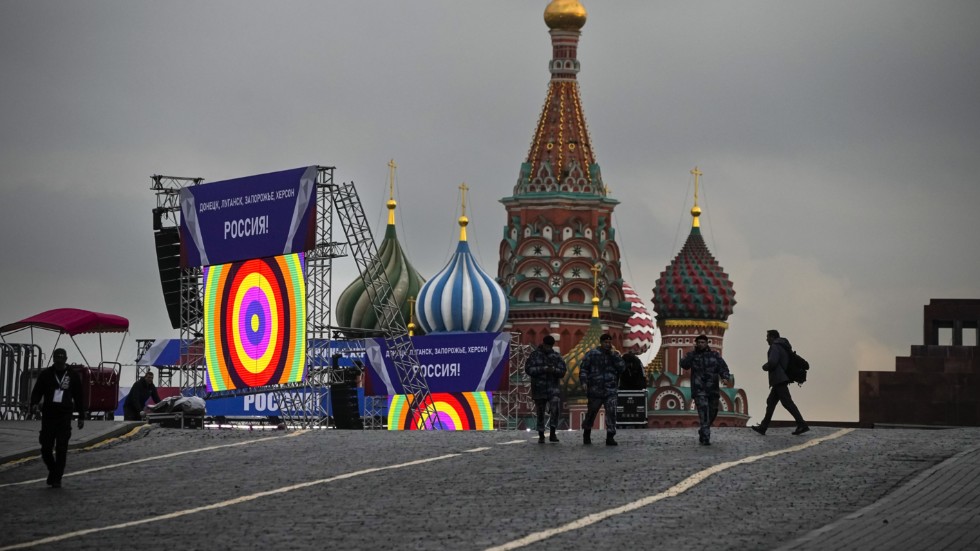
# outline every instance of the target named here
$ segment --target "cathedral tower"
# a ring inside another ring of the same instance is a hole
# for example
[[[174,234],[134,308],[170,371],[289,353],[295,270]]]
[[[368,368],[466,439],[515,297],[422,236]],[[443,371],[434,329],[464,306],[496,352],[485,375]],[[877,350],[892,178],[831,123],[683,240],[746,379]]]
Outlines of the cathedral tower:
[[[550,30],[553,52],[549,67],[551,76],[545,101],[525,160],[522,164],[512,196],[501,199],[507,213],[498,269],[498,279],[510,301],[509,330],[522,332],[522,343],[538,345],[545,334],[554,336],[560,349],[569,350],[585,336],[592,322],[592,302],[597,297],[601,324],[613,337],[615,347],[623,349],[624,327],[632,312],[623,292],[619,249],[612,224],[613,210],[618,201],[610,197],[595,158],[582,107],[577,79],[580,66],[577,56],[578,43],[587,13],[578,0],[554,0],[545,8],[544,19]],[[593,267],[599,264],[598,293],[593,292]]]
[[[655,362],[657,366],[647,407],[649,427],[698,426],[698,417],[691,392],[690,373],[680,369],[680,358],[693,349],[696,336],[706,334],[711,349],[722,355],[724,336],[735,302],[732,282],[708,249],[701,234],[700,222],[701,210],[698,204],[698,188],[700,172],[696,166],[691,172],[694,177],[694,205],[690,211],[693,219],[690,233],[679,253],[660,275],[653,290],[653,303],[658,316],[658,326],[663,340]],[[745,426],[748,419],[747,397],[744,390],[734,386],[734,382],[722,381],[717,426]],[[729,365],[736,375],[741,371],[739,366]]]
[[[693,219],[690,233],[679,253],[660,275],[653,290],[653,303],[658,315],[658,323],[662,337],[663,368],[665,372],[680,375],[679,361],[686,352],[694,349],[694,338],[702,333],[708,335],[710,348],[722,354],[724,334],[728,327],[727,320],[732,313],[735,302],[732,282],[708,249],[701,234],[699,217],[702,211],[698,204],[698,191],[699,177],[702,173],[696,167],[690,172],[694,177],[694,205],[690,211]]]

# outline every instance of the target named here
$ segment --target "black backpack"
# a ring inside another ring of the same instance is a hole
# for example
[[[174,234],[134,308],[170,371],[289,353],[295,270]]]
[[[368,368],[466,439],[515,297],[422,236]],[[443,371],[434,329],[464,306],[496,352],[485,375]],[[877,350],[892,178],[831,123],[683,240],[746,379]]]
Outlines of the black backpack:
[[[789,358],[788,364],[786,369],[786,373],[791,382],[801,385],[806,382],[809,368],[809,363],[804,358],[788,347],[784,346],[787,351]]]

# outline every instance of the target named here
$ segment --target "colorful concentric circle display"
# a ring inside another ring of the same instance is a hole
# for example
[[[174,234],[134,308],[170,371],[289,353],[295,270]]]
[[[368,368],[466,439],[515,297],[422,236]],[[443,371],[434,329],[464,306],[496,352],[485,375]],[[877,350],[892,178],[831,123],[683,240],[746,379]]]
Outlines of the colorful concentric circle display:
[[[409,414],[409,399],[412,395],[395,395],[389,397],[388,424],[389,430],[431,430],[435,428],[446,430],[493,430],[492,397],[490,392],[463,392],[459,393],[432,393],[430,396],[436,412],[430,415],[437,416],[442,426],[436,428],[432,418],[428,417],[421,418]]]
[[[206,267],[204,271],[204,340],[208,377],[208,390],[212,392],[303,381],[305,375],[306,355],[306,286],[303,253],[293,254]]]

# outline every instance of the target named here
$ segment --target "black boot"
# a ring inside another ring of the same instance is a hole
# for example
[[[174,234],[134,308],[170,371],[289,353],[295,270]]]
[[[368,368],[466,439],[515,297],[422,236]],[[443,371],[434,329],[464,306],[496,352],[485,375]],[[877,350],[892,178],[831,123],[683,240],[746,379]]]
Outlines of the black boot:
[[[538,433],[539,436],[538,443],[544,443],[545,441],[544,431],[539,430]]]
[[[751,429],[759,434],[764,436],[766,434],[767,428],[761,425],[750,426]]]
[[[617,446],[618,444],[614,439],[614,435],[607,435],[605,443],[608,446]]]
[[[549,438],[550,442],[554,442],[555,443],[559,442],[559,440],[556,435],[556,430],[555,428],[551,428],[550,432],[550,436]]]
[[[586,445],[591,445],[591,430],[589,429],[585,429],[583,433],[583,444]]]

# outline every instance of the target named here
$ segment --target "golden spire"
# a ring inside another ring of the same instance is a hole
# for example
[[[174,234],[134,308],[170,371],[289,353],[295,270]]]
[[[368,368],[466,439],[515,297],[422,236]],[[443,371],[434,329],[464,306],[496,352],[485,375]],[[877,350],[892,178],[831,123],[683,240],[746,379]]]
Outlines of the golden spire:
[[[465,214],[466,210],[465,203],[466,205],[466,192],[469,188],[464,182],[459,187],[462,197],[462,214],[458,220],[461,227],[460,234],[460,241],[467,241],[466,231],[466,227],[468,223],[468,219]]]
[[[692,227],[695,228],[699,228],[699,217],[701,214],[701,210],[698,204],[698,191],[699,177],[703,174],[696,165],[690,172],[694,177],[694,205],[690,211],[693,218]]]
[[[414,322],[414,310],[416,301],[415,297],[409,297],[407,301],[409,308],[409,320],[407,325],[408,333],[410,337],[414,336],[414,330],[416,326]]]
[[[389,182],[390,190],[390,195],[389,200],[386,205],[389,211],[388,216],[388,225],[395,225],[395,217],[394,212],[396,207],[396,203],[394,199],[394,184],[396,164],[392,158],[387,165],[390,170]]]
[[[601,270],[601,264],[597,263],[589,270],[593,272],[594,278],[592,304],[593,305],[592,312],[592,318],[599,318],[599,313],[598,306],[600,301],[598,297],[598,277]]]

